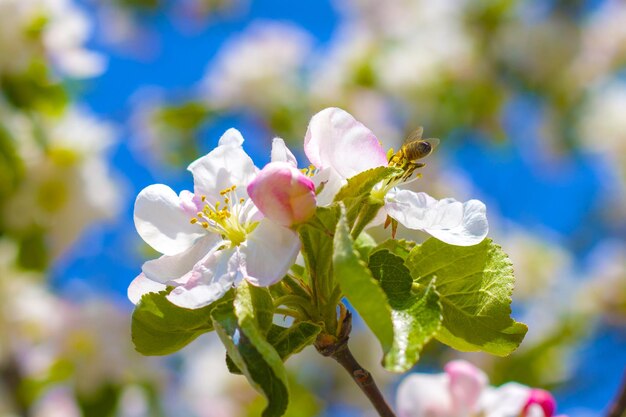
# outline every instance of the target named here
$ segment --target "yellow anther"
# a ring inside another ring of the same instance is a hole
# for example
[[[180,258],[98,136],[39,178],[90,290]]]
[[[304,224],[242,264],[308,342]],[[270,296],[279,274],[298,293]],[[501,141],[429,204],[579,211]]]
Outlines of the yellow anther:
[[[202,227],[206,229],[209,227],[209,223],[207,222],[203,222],[202,224],[201,222]]]
[[[197,217],[202,217],[204,216],[204,212],[197,212]]]
[[[217,210],[220,204],[220,202],[219,201],[215,203],[215,209]]]
[[[225,204],[229,204],[230,202],[230,200],[227,196],[224,200]]]
[[[206,196],[204,195],[201,196],[201,201],[204,202],[206,201]]]
[[[190,221],[191,224],[196,224],[198,221],[198,219],[196,218],[192,218]]]
[[[245,198],[240,198],[239,203],[242,204],[245,202]]]

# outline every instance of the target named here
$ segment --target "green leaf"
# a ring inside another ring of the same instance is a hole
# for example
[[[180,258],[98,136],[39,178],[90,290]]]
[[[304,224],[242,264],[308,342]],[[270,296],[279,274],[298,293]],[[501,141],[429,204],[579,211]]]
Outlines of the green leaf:
[[[251,285],[245,282],[237,287],[233,305],[240,322],[245,321],[246,323],[250,321],[251,325],[260,330],[263,335],[266,335],[272,325],[274,313],[274,307],[273,300],[268,289]]]
[[[121,387],[111,384],[105,384],[94,391],[86,393],[76,389],[75,395],[82,415],[93,417],[110,417],[114,415],[121,395]]]
[[[19,183],[23,176],[24,171],[24,167],[16,148],[17,142],[10,134],[6,128],[0,124],[0,202],[7,197],[18,187]]]
[[[392,317],[394,333],[393,346],[383,359],[383,364],[386,369],[395,372],[405,372],[417,363],[423,346],[435,335],[441,324],[441,308],[438,295],[433,284],[422,286],[414,285],[409,269],[405,266],[402,257],[393,254],[387,250],[378,250],[370,256],[369,265],[374,277],[379,280],[392,308]]]
[[[315,342],[317,336],[322,328],[311,322],[298,322],[288,328],[276,325],[272,325],[267,335],[267,341],[272,345],[279,355],[284,362],[292,355],[297,353]],[[241,370],[235,364],[228,354],[226,357],[226,363],[230,373],[235,374],[242,374]]]
[[[337,202],[344,202],[348,208],[347,200],[356,198],[368,195],[376,184],[402,172],[401,170],[393,167],[381,166],[364,171],[347,180],[347,184],[342,187],[336,195],[334,201]]]
[[[416,246],[415,242],[402,239],[388,239],[372,249],[371,254],[382,250],[386,250],[397,256],[401,257],[404,260],[406,260],[411,250]]]
[[[337,222],[339,217],[339,209],[336,205],[329,207],[318,207],[315,215],[312,219],[298,227],[298,231],[302,245],[302,252],[309,275],[310,284],[314,293],[317,298],[326,302],[329,305],[324,314],[328,315],[324,321],[328,323],[332,322],[332,318],[336,315],[335,307],[332,303],[331,296],[334,290],[334,284],[332,272],[333,240]]]
[[[246,377],[253,387],[265,397],[268,403],[263,413],[263,417],[278,417],[284,414],[288,404],[288,386],[285,368],[279,355],[265,337],[259,323],[264,321],[257,318],[266,314],[261,311],[258,315],[255,307],[256,303],[253,299],[255,290],[250,284],[244,282],[237,287],[235,303],[233,303],[234,311],[228,304],[222,304],[212,312],[211,316],[216,330],[220,338],[226,347],[228,355],[234,364]]]
[[[374,279],[370,271],[357,252],[354,247],[354,243],[351,237],[344,209],[342,205],[342,214],[338,223],[334,241],[334,250],[333,261],[335,278],[339,283],[344,294],[354,308],[361,316],[368,326],[377,337],[380,342],[385,353],[392,347],[393,339],[393,325],[391,319],[391,310],[384,292],[380,286],[378,281]]]
[[[362,172],[347,180],[347,184],[341,188],[335,197],[335,202],[343,202],[346,208],[347,218],[353,238],[356,238],[360,233],[376,216],[384,204],[382,197],[373,196],[371,193],[373,188],[381,182],[401,172],[398,168],[383,166],[370,169]]]
[[[367,259],[372,251],[377,247],[377,243],[373,237],[371,237],[368,233],[362,232],[357,237],[354,242],[355,248],[361,257],[363,259]]]
[[[28,110],[32,109],[53,115],[58,115],[62,114],[69,101],[67,94],[63,85],[54,80],[50,73],[49,69],[44,61],[36,61],[31,63],[25,71],[19,74],[4,74],[0,79],[0,89],[9,103],[15,107]]]
[[[205,307],[197,309],[188,309],[179,307],[173,304],[166,298],[167,292],[163,291],[158,293],[149,293],[144,295],[136,306],[132,316],[131,332],[133,342],[137,351],[145,355],[166,355],[176,352],[194,340],[202,334],[212,331],[213,327],[210,315],[217,305],[232,302],[234,292],[230,291],[219,300]]]
[[[284,417],[316,417],[320,415],[321,409],[320,400],[311,392],[310,388],[299,383],[297,376],[290,372],[289,375],[290,399],[287,410],[285,412]],[[261,413],[263,409],[263,402],[262,398],[256,398],[253,402],[248,405],[245,416],[250,417],[258,417]]]
[[[436,239],[432,238],[412,250],[406,262],[415,281],[422,285],[429,285],[432,280],[436,278],[436,288],[441,300],[443,317],[442,326],[437,335],[438,340],[458,350],[465,351],[482,351],[501,356],[508,355],[518,347],[526,334],[527,326],[512,319],[510,306],[514,280],[512,265],[507,256],[498,245],[487,239],[477,245],[466,247],[449,245]]]
[[[287,359],[292,355],[299,352],[306,347],[314,343],[318,334],[322,328],[316,324],[309,322],[298,322],[287,328],[277,325],[273,325],[268,334],[267,339],[274,347],[284,362]]]

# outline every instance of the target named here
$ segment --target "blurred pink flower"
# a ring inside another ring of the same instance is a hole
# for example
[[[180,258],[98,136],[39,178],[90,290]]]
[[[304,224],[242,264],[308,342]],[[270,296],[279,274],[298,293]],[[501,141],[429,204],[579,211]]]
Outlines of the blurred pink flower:
[[[404,379],[398,388],[397,399],[398,417],[509,417],[513,416],[526,417],[553,417],[557,404],[549,392],[539,389],[534,389],[515,383],[508,383],[500,387],[489,387],[487,375],[469,362],[459,360],[448,363],[444,368],[444,374],[413,374]]]

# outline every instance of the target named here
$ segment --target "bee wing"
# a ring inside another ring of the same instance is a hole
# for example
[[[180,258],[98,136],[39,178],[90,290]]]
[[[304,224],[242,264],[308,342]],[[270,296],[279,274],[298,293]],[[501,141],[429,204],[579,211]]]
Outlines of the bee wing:
[[[409,143],[414,141],[421,140],[424,128],[420,125],[419,127],[412,131],[406,138],[404,142],[405,143]]]
[[[434,150],[440,143],[440,139],[436,138],[429,138],[423,140],[426,141],[430,144],[432,149]]]

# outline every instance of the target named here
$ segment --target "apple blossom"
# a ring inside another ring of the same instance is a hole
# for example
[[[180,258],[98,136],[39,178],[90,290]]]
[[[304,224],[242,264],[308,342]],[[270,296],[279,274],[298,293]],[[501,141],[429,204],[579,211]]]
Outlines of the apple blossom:
[[[71,0],[0,0],[0,51],[0,73],[18,73],[28,70],[29,65],[41,59],[48,60],[63,73],[72,77],[85,78],[96,76],[102,73],[107,65],[103,55],[84,49],[92,29],[92,25],[86,14]]]
[[[388,165],[387,156],[376,136],[367,128],[342,109],[335,108],[326,108],[312,117],[306,134],[304,148],[306,154],[311,162],[318,170],[313,179],[317,185],[325,184],[318,197],[318,203],[322,205],[331,203],[335,195],[350,177],[368,169]],[[389,216],[410,229],[423,230],[438,239],[450,244],[462,246],[469,246],[480,243],[487,235],[488,229],[485,204],[475,199],[462,203],[450,198],[437,200],[425,193],[418,193],[408,190],[400,190],[395,187],[409,179],[404,175],[389,181],[382,183],[372,192],[373,196],[384,201],[384,211]]]
[[[25,167],[23,182],[14,194],[7,198],[1,214],[6,227],[16,233],[23,233],[34,228],[45,229],[51,257],[57,258],[79,237],[86,227],[96,221],[110,219],[119,212],[124,196],[122,186],[108,165],[107,154],[115,143],[116,131],[112,125],[94,116],[83,108],[70,108],[60,118],[42,117],[37,124],[46,135],[37,134],[31,118],[0,105],[0,112],[4,112],[4,126],[12,137],[18,138],[16,149]],[[46,147],[40,145],[43,139]]]
[[[148,281],[175,287],[166,298],[180,307],[197,308],[210,304],[220,298],[231,288],[245,279],[254,285],[267,286],[280,280],[295,260],[300,247],[299,239],[295,232],[263,216],[249,198],[246,189],[259,171],[242,148],[243,138],[237,130],[229,129],[221,138],[217,148],[188,166],[194,178],[194,192],[184,191],[177,195],[170,187],[160,184],[151,185],[141,191],[136,200],[134,214],[136,229],[145,242],[164,255],[159,258],[145,262],[139,275],[129,288],[129,298],[134,302],[144,293],[162,288]]]
[[[553,417],[556,404],[551,394],[544,390],[534,389],[515,383],[508,383],[498,388],[488,386],[488,378],[484,373],[469,362],[458,360],[447,363],[442,374],[413,374],[404,379],[398,388],[397,399],[398,417],[473,417],[477,416],[496,417],[518,416],[523,417]]]
[[[250,197],[257,207],[264,215],[277,223],[287,227],[306,221],[314,215],[316,207],[315,185],[311,179],[296,168],[297,164],[295,159],[282,140],[277,138],[273,141],[272,157],[273,161],[264,167],[248,186],[247,190]]]
[[[276,107],[277,102],[287,106],[297,99],[299,81],[298,72],[303,68],[305,59],[309,56],[311,48],[311,36],[296,26],[282,23],[256,22],[238,36],[227,42],[217,55],[206,75],[203,84],[207,100],[219,108],[248,108],[265,112]]]

